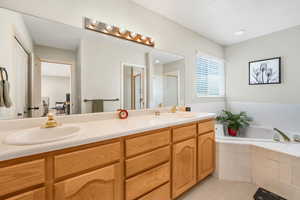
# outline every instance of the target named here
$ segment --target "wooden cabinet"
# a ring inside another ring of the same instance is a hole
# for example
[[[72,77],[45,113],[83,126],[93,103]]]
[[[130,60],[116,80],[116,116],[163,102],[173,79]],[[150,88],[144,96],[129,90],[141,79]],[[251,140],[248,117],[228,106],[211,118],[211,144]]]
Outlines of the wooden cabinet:
[[[45,190],[46,189],[42,188],[40,189],[39,189],[32,191],[22,194],[6,199],[7,200],[45,200]]]
[[[6,167],[2,168],[0,168],[0,198],[3,194],[4,195],[24,189],[28,188],[29,187],[41,184],[45,182],[45,162],[42,158],[41,160],[32,161]]]
[[[173,198],[177,197],[190,188],[195,184],[197,179],[196,176],[196,155],[197,151],[196,144],[196,139],[194,138],[173,145],[173,167],[172,165],[173,170],[172,177],[173,177],[172,181],[173,189]]]
[[[197,180],[201,180],[213,172],[215,168],[215,150],[214,123],[211,119],[205,121],[185,124],[118,138],[107,141],[99,142],[46,153],[8,161],[0,162],[0,199],[11,200],[114,200],[166,200],[175,199],[196,184]]]
[[[206,134],[198,136],[198,179],[199,181],[203,179],[209,175],[214,172],[215,168],[215,136],[214,132],[211,132]]]
[[[111,166],[107,167],[88,173],[63,181],[59,183],[55,184],[55,200],[100,200],[98,199],[105,200],[121,200],[121,186],[120,165],[116,164]]]

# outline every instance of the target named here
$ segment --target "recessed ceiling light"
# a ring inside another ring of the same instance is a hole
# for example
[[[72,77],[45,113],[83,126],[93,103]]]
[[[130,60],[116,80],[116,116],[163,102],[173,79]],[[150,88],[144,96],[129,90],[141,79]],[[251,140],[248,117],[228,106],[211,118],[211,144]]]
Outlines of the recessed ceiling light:
[[[237,36],[240,36],[244,34],[245,34],[246,31],[242,29],[238,31],[237,30],[234,34]]]
[[[155,62],[157,64],[161,63],[160,62],[160,60],[156,59]]]

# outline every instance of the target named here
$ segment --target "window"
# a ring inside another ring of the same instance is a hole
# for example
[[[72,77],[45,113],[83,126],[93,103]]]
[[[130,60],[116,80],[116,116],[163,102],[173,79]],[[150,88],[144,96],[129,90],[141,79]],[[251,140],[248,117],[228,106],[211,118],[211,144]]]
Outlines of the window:
[[[224,84],[225,86],[224,69],[224,61],[220,59],[214,57],[197,54],[196,67],[196,75],[195,79],[196,91],[198,97],[223,97],[225,94],[225,89]]]

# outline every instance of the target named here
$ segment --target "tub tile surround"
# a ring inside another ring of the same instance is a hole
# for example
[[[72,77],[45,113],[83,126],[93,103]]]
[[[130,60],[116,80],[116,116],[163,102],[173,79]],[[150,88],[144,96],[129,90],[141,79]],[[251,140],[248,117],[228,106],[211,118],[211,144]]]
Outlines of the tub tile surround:
[[[291,200],[300,200],[300,156],[290,155],[285,152],[277,151],[273,149],[268,149],[269,145],[264,145],[264,143],[246,143],[242,144],[226,142],[219,142],[217,144],[217,162],[216,171],[214,175],[222,180],[237,181],[252,183],[260,187],[263,187],[282,196]],[[285,144],[272,143],[276,146],[285,145]]]
[[[23,146],[7,145],[0,142],[0,157],[0,161],[12,159],[37,154],[82,145],[107,140],[151,130],[159,129],[207,119],[214,118],[216,114],[210,113],[193,113],[194,117],[169,117],[171,118],[165,117],[161,118],[154,115],[154,110],[148,109],[150,110],[138,111],[131,111],[129,119],[121,120],[117,118],[116,113],[110,113],[94,114],[65,117],[59,117],[58,121],[64,124],[75,126],[79,126],[80,130],[75,137],[68,139],[51,143]],[[37,119],[13,120],[12,121],[0,122],[3,124],[8,123],[4,129],[0,131],[0,141],[1,141],[9,134],[21,129],[39,127],[45,122],[45,118],[39,118]]]

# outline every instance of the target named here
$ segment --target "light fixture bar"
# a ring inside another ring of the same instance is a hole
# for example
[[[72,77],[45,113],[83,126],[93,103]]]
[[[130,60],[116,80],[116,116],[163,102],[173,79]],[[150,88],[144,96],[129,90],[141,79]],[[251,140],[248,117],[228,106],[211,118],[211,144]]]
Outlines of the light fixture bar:
[[[115,37],[126,40],[138,43],[144,45],[152,47],[156,46],[154,40],[150,37],[144,36],[140,34],[124,29],[111,25],[98,21],[90,19],[91,18],[85,18],[85,29],[97,32]]]

